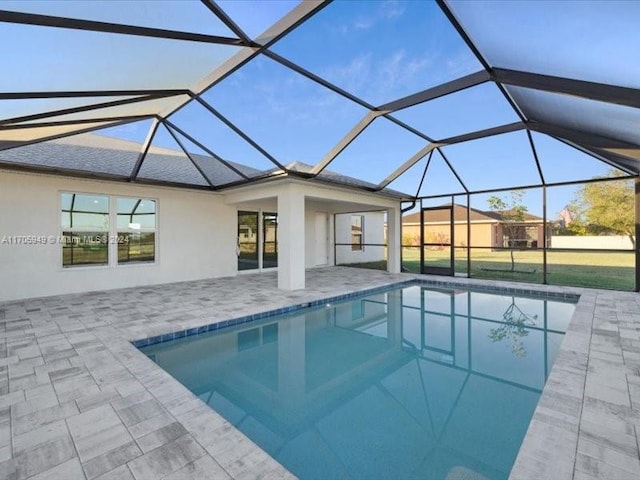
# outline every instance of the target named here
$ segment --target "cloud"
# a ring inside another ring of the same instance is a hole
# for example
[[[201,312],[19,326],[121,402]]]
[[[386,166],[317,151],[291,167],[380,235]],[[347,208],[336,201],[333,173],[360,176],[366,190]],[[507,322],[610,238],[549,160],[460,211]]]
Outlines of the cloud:
[[[371,75],[372,65],[372,57],[371,53],[365,53],[354,58],[346,64],[332,66],[320,73],[328,80],[351,92],[360,90],[363,84],[367,83]]]
[[[352,25],[355,29],[360,30],[366,30],[374,26],[375,22],[375,19],[371,18],[359,17],[354,21]]]
[[[455,55],[448,56],[444,64],[444,65],[447,76],[452,77],[458,77],[472,71],[481,69],[481,66],[475,57],[466,49],[459,49]]]
[[[332,66],[321,73],[324,77],[348,91],[371,101],[376,101],[382,98],[389,99],[405,95],[408,88],[413,91],[418,91],[424,88],[424,79],[429,68],[434,62],[432,55],[409,55],[405,49],[400,49],[392,52],[388,55],[375,59],[371,53],[362,54],[345,64]]]
[[[382,18],[387,19],[391,19],[399,17],[403,15],[406,9],[405,5],[396,0],[390,0],[382,3],[379,10],[379,14]]]
[[[379,8],[365,15],[363,14],[357,16],[353,21],[340,24],[334,27],[341,35],[346,35],[355,30],[365,31],[373,28],[382,23],[397,19],[405,13],[406,6],[397,0],[383,1]]]

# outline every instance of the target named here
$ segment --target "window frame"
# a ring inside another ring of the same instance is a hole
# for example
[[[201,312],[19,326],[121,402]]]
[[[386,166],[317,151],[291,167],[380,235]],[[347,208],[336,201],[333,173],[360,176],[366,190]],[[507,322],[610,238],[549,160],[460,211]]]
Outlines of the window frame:
[[[63,225],[63,201],[62,199],[64,194],[73,195],[81,195],[99,197],[103,197],[107,199],[107,217],[108,225],[106,230],[101,230],[97,232],[96,229],[90,230],[85,230],[85,233],[95,233],[106,234],[108,237],[112,224],[112,219],[110,213],[111,208],[110,203],[110,196],[102,193],[92,192],[68,191],[58,191],[57,213],[58,223],[58,242],[59,248],[58,250],[60,258],[59,262],[60,268],[64,271],[73,270],[78,268],[83,269],[95,269],[108,268],[110,264],[112,256],[108,242],[107,245],[107,261],[103,263],[74,264],[64,265],[65,232],[74,232],[82,233],[82,230],[75,230],[74,227],[65,228]]]
[[[113,213],[115,217],[115,224],[114,222],[115,234],[115,262],[116,266],[121,267],[125,266],[146,265],[151,265],[157,263],[158,247],[158,201],[156,198],[139,196],[133,196],[115,195],[117,196],[112,196],[114,209]],[[147,228],[135,229],[127,228],[121,230],[118,225],[118,214],[117,203],[119,199],[138,200],[139,202],[148,201],[154,201],[154,223],[153,228]],[[154,233],[154,259],[151,261],[140,261],[120,262],[119,257],[119,246],[122,233]]]
[[[66,189],[57,191],[58,239],[59,270],[64,271],[72,271],[78,269],[84,270],[89,269],[132,268],[159,265],[159,217],[160,203],[158,198],[153,196],[118,194],[114,194],[92,191],[86,191]],[[63,228],[62,215],[62,197],[64,194],[79,195],[101,196],[107,198],[109,207],[108,216],[108,230],[106,233],[108,237],[107,252],[107,263],[95,264],[64,265],[63,240],[63,232],[70,230]],[[132,199],[152,200],[155,202],[154,245],[154,261],[131,262],[118,263],[118,249],[117,198]]]
[[[350,225],[351,247],[351,251],[364,251],[365,219],[365,215],[350,215]],[[354,233],[354,228],[359,227],[354,222],[355,219],[360,219],[359,232]],[[354,242],[354,237],[359,237],[359,242]]]
[[[236,261],[236,272],[239,274],[247,274],[268,271],[274,271],[278,269],[279,265],[273,266],[265,266],[265,247],[267,243],[274,243],[277,264],[279,258],[278,255],[279,242],[278,229],[278,214],[277,209],[236,209],[236,218],[237,222],[240,215],[257,215],[256,234],[256,242],[257,268],[245,269],[239,269]],[[265,242],[266,238],[265,233],[265,217],[275,216],[275,240],[272,242]],[[237,248],[240,248],[240,224],[236,223],[236,238]]]

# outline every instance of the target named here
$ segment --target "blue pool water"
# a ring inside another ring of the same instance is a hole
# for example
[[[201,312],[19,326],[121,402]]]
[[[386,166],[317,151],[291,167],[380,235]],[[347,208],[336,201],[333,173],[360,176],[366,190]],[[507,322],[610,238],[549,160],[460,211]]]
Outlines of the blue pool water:
[[[324,306],[302,309],[293,313],[141,348],[146,354],[301,479],[507,479],[576,304],[568,301],[460,290],[436,289],[411,285]]]

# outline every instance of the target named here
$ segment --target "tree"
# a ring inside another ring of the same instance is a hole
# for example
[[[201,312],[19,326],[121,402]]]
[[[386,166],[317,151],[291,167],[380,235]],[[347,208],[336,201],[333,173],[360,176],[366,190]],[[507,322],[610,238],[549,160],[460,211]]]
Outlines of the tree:
[[[515,297],[512,297],[512,302],[503,315],[504,322],[499,327],[490,329],[489,338],[494,342],[500,342],[506,339],[511,342],[511,349],[513,354],[519,358],[523,358],[528,354],[522,339],[530,334],[528,327],[534,326],[537,319],[537,315],[529,315],[524,313],[515,303]]]
[[[509,240],[508,246],[513,247],[512,240],[517,237],[518,231],[525,218],[525,214],[529,209],[521,202],[525,193],[521,190],[512,190],[505,197],[497,196],[490,196],[487,201],[491,210],[499,214],[502,221],[503,230],[506,234]],[[515,271],[514,251],[510,248],[511,272]]]
[[[634,197],[634,181],[621,179],[618,181],[594,182],[583,185],[577,193],[576,197],[570,206],[576,217],[574,228],[582,228],[586,234],[598,235],[609,234],[628,235],[635,249],[635,220]],[[608,178],[623,177],[623,173],[617,170],[611,170],[608,174]]]

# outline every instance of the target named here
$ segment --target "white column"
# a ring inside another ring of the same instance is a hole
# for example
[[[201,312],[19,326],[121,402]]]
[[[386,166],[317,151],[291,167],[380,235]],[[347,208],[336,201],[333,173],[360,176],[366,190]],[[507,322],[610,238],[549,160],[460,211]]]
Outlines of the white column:
[[[306,317],[298,316],[288,319],[278,322],[278,398],[288,405],[298,405],[303,403],[306,391],[306,357],[305,353],[306,345]]]
[[[400,205],[387,209],[387,240],[388,272],[393,273],[400,273],[401,271],[400,251],[401,247],[401,214]]]
[[[395,290],[387,293],[387,336],[390,346],[396,347],[398,350],[402,350],[402,323],[403,317],[402,294],[402,290]]]
[[[292,184],[282,185],[277,197],[278,209],[278,288],[286,290],[305,289],[305,197],[301,186]]]

